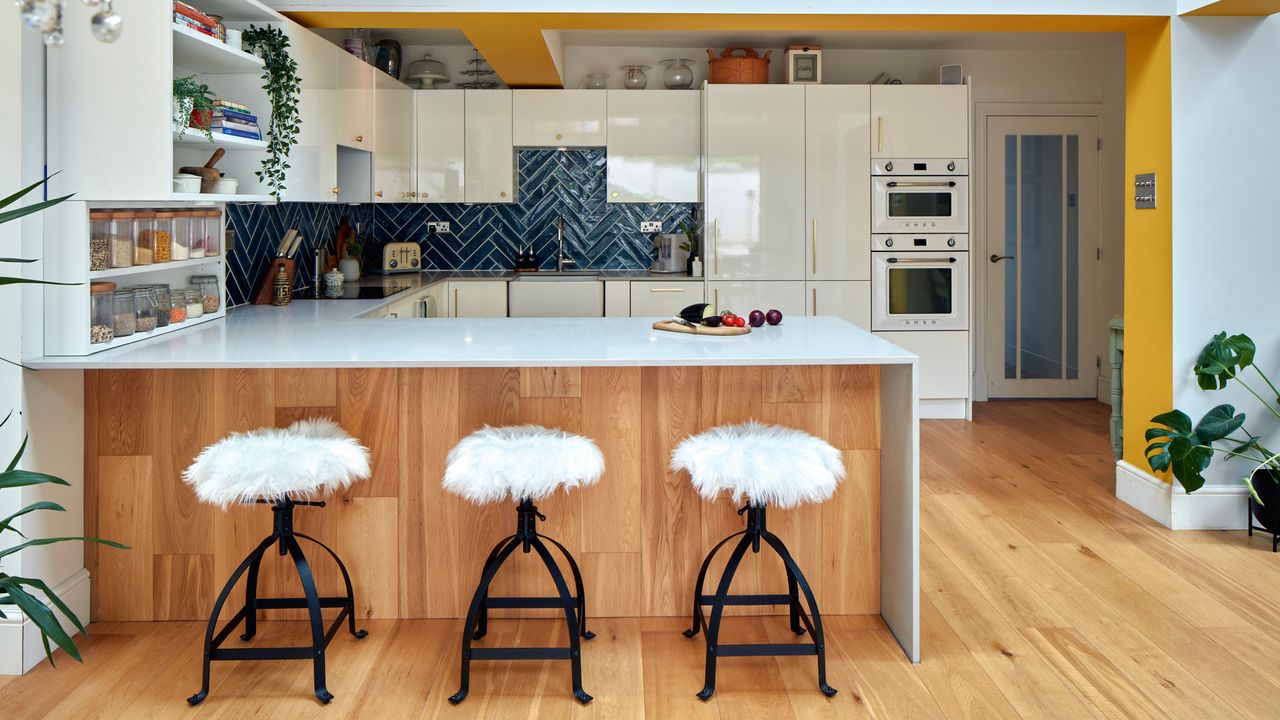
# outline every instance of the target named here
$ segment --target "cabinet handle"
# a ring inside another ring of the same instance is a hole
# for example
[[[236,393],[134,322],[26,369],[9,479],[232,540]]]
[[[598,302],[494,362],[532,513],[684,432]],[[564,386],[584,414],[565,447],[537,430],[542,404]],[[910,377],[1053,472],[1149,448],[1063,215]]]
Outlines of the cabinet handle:
[[[376,191],[374,196],[379,198],[383,197],[383,191]]]
[[[884,117],[880,115],[877,119],[877,150],[878,152],[883,150],[883,124]]]
[[[459,309],[458,290],[456,287],[454,290],[453,307],[453,314],[454,318],[458,318]]]
[[[561,133],[556,133],[555,138],[557,140],[561,140],[563,136],[562,135]]]
[[[424,191],[424,192],[419,193],[419,197],[425,199],[429,197],[429,193]]]
[[[353,137],[353,140],[358,143],[362,143],[363,141],[363,135],[357,135]]]
[[[617,198],[619,195],[619,193],[615,191],[616,192],[612,192],[611,195],[612,197]]]
[[[651,288],[648,290],[652,293],[683,293],[685,289],[681,288]]]
[[[816,287],[812,289],[812,315],[815,316],[817,315],[817,298]]]
[[[718,218],[714,222],[714,233],[713,256],[713,272],[718,275],[718,244],[720,236]]]
[[[719,313],[718,298],[718,289],[713,289],[713,307],[716,313]]]
[[[340,188],[339,186],[335,186],[331,188],[331,193],[337,195],[335,194],[340,194]]]
[[[506,191],[502,191],[498,194],[501,198],[505,198],[508,196],[507,195]]]
[[[811,247],[811,253],[812,273],[815,277],[818,271],[817,252],[818,252],[817,243],[817,223],[816,218],[812,220]]]

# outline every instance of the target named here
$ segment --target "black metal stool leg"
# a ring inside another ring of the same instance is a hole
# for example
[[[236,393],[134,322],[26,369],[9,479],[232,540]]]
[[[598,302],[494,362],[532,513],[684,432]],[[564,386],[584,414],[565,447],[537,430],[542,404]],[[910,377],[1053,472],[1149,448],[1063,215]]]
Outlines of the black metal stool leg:
[[[257,606],[257,592],[259,572],[262,556],[260,554],[250,567],[246,578],[245,597],[245,632],[239,636],[242,641],[250,641],[256,634]]]
[[[695,586],[693,598],[693,612],[692,627],[688,630],[683,631],[683,635],[687,638],[694,638],[706,623],[700,600],[703,592],[706,573],[714,557],[723,546],[735,537],[745,534],[746,530],[733,533],[722,540],[709,552],[701,566]]]
[[[788,583],[788,594],[790,599],[789,610],[790,628],[793,633],[797,635],[803,635],[805,631],[800,618],[800,606],[797,580],[789,567],[786,568]]]
[[[456,705],[465,700],[469,692],[469,671],[471,659],[471,647],[473,628],[475,628],[480,606],[496,573],[521,541],[513,536],[501,549],[495,559],[483,572],[481,580],[475,591],[463,628],[460,677],[460,689],[448,699],[450,703]]]
[[[354,596],[353,587],[349,574],[343,562],[337,554],[324,543],[310,536],[294,532],[295,537],[310,541],[327,552],[337,564],[343,576],[348,604],[348,629],[351,635],[357,639],[362,639],[368,636],[367,630],[356,629]]]
[[[825,639],[820,612],[816,600],[806,579],[786,547],[778,537],[770,532],[766,531],[761,533],[766,541],[782,559],[788,570],[788,574],[793,577],[806,599],[812,624],[812,634],[818,661],[818,682],[821,692],[828,697],[836,695],[837,690],[829,685],[826,678],[825,647]]]
[[[719,626],[722,618],[725,600],[737,569],[746,551],[752,544],[752,537],[745,533],[732,552],[720,579],[712,605],[710,621],[706,630],[706,643],[707,643],[704,687],[696,696],[705,702],[711,698],[715,690]],[[701,602],[699,597],[695,602]]]
[[[322,704],[328,704],[334,697],[327,689],[324,651],[326,642],[324,625],[314,578],[304,554],[296,539],[291,536],[285,536],[283,541],[298,573],[305,597],[307,607],[312,638],[314,691],[317,698]]]
[[[477,640],[482,639],[487,633],[488,605],[488,593],[487,589],[485,594],[481,601],[476,625],[472,634],[472,639]],[[482,577],[484,573],[494,561],[502,547],[515,538],[513,534],[496,543],[488,555],[482,568]]]
[[[559,549],[566,559],[570,567],[574,579],[577,599],[579,634],[584,639],[593,639],[596,634],[586,629],[585,599],[584,586],[579,568],[574,558],[563,544],[551,537],[540,535],[541,538],[552,543]]]
[[[543,542],[541,536],[535,535],[529,541],[542,560],[552,578],[557,591],[564,604],[564,610],[569,636],[573,694],[578,701],[584,705],[589,704],[593,698],[583,690],[582,683],[580,632],[579,622],[573,601],[561,571]]]
[[[276,535],[271,535],[261,542],[238,566],[224,586],[213,606],[206,630],[203,649],[202,685],[200,691],[186,699],[193,706],[204,700],[208,694],[210,683],[210,668],[214,637],[217,630],[217,623],[221,610],[238,580],[250,567],[258,562],[266,551],[278,539]]]

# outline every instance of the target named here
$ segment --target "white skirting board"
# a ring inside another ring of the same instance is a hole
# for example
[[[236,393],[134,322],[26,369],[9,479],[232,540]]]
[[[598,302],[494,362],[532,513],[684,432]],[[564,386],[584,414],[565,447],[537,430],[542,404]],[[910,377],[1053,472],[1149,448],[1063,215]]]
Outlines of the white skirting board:
[[[953,399],[920,399],[919,404],[921,419],[957,419],[966,420],[971,419],[969,400],[962,398]]]
[[[39,630],[13,606],[5,606],[4,611],[8,617],[0,620],[0,675],[21,675],[46,660]],[[54,592],[70,607],[83,624],[88,624],[90,612],[90,577],[87,569],[82,569],[70,578],[53,588]],[[79,639],[78,633],[67,619],[55,609],[54,613],[66,631]],[[61,662],[75,662],[63,655]]]
[[[1242,485],[1207,485],[1191,494],[1186,493],[1175,481],[1172,485],[1125,461],[1118,461],[1116,467],[1116,497],[1169,528],[1175,530],[1245,530],[1248,523],[1248,489]]]

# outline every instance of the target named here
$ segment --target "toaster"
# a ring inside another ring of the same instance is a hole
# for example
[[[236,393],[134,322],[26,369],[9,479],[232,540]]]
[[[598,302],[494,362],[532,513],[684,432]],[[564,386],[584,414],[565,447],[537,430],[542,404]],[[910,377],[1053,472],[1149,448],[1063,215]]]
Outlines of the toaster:
[[[384,245],[382,253],[382,264],[380,272],[384,274],[418,272],[422,269],[421,254],[421,247],[415,242],[392,242]]]

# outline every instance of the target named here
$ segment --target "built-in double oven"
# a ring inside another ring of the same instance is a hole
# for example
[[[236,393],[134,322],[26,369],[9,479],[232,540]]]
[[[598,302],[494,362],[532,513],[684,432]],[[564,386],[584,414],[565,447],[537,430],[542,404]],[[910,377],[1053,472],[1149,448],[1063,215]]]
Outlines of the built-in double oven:
[[[878,160],[874,162],[872,213],[873,240],[872,299],[872,329],[876,331],[909,330],[967,330],[969,323],[970,271],[968,255],[969,204],[967,160]]]

